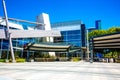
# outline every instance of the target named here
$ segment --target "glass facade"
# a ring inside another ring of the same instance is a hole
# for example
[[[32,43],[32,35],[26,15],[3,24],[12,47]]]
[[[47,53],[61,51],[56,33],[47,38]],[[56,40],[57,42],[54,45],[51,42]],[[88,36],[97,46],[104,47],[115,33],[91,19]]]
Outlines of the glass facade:
[[[61,45],[61,43],[64,44],[69,44],[75,47],[77,47],[78,50],[79,48],[79,50],[72,52],[68,55],[68,52],[67,51],[63,52],[61,50],[61,52],[59,51],[58,54],[56,54],[54,55],[59,55],[59,53],[61,53],[60,55],[60,56],[64,57],[73,56],[73,57],[80,56],[80,47],[84,46],[85,44],[85,25],[83,25],[81,21],[68,21],[70,22],[65,22],[52,24],[52,30],[57,30],[61,32],[61,37],[58,37],[54,38],[54,42],[59,43],[59,41]],[[39,54],[43,53],[40,51],[33,51],[33,52],[25,50],[24,49],[25,46],[30,43],[40,43],[44,42],[44,38],[38,37],[40,38],[12,38],[12,45],[14,50],[13,50],[16,56],[16,54],[20,55],[18,57],[28,58],[28,53],[29,53],[33,54],[34,53],[41,53]],[[0,42],[0,58],[5,58],[10,59],[10,54],[11,56],[10,52],[9,41],[6,39],[2,39],[1,37]],[[2,26],[1,24],[0,29],[2,29],[6,30],[6,26]],[[23,25],[25,30],[27,30],[27,26]],[[10,27],[10,29],[16,29],[18,28],[14,28]],[[45,53],[47,52],[42,52],[44,53]],[[35,56],[36,54],[33,55]],[[50,43],[52,43],[51,41]],[[26,60],[28,60],[27,58]],[[4,54],[6,55],[3,55]]]
[[[72,44],[74,46],[81,46],[81,40],[80,35],[81,37],[80,32],[80,30],[73,30],[69,31],[61,31],[61,33],[63,41],[64,42],[68,44]]]
[[[40,39],[38,38],[12,38],[12,42],[13,50],[16,56],[17,53],[18,57],[27,58],[26,55],[27,57],[26,53],[28,53],[24,51],[26,50],[23,50],[25,46],[29,43],[40,43]],[[10,49],[9,40],[7,39],[2,39],[1,37],[0,42],[0,58],[5,59],[10,59],[11,58]],[[2,29],[6,30],[6,26],[0,25],[0,29]],[[16,29],[18,28],[14,28],[10,27],[10,29],[18,30]],[[30,50],[29,52],[31,52]]]
[[[81,53],[81,52],[80,48],[83,47],[85,47],[86,43],[85,45],[86,41],[86,38],[85,37],[86,33],[85,28],[85,24],[81,24],[83,23],[79,20],[77,21],[73,21],[61,22],[52,24],[51,26],[53,30],[59,30],[61,33],[61,37],[57,38],[54,38],[54,40],[56,43],[60,42],[58,43],[69,44],[71,45],[71,50],[68,55],[66,53],[66,56],[70,57],[68,58],[73,57],[80,57]],[[60,57],[65,57],[63,56],[64,54],[65,53],[58,52],[55,54]]]
[[[99,30],[101,30],[101,20],[96,20],[95,23],[95,28]]]
[[[53,30],[57,30],[61,31],[62,38],[61,36],[61,38],[57,38],[57,40],[55,37],[55,42],[63,42],[67,44],[70,44],[74,46],[80,47],[85,46],[85,25],[83,24],[82,23],[79,19],[78,21],[71,21],[65,22],[55,23],[51,25]]]
[[[73,21],[63,22],[55,23],[51,24],[51,28],[54,30],[64,31],[75,30],[80,30],[81,28],[81,24],[82,22],[78,20],[79,21]]]

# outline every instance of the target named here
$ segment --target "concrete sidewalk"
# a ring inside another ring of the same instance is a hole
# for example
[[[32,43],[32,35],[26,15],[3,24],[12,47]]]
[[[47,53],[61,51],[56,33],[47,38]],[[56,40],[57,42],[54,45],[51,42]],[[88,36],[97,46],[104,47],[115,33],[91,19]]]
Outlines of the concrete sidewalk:
[[[116,63],[96,63],[80,62],[33,62],[29,63],[0,63],[0,80],[120,80],[120,64]]]

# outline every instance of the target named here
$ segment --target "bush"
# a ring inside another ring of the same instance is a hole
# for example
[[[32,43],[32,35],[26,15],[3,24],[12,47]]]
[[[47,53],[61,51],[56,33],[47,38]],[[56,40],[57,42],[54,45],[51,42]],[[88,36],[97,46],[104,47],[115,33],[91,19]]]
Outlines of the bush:
[[[17,61],[15,62],[25,62],[25,59],[21,58],[19,58],[15,60]]]
[[[35,61],[38,62],[52,62],[56,60],[53,58],[35,58]]]
[[[5,62],[5,59],[0,59],[0,62]]]
[[[80,58],[78,57],[72,57],[72,61],[75,62],[76,62],[80,61]]]
[[[112,51],[106,54],[104,54],[104,57],[107,58],[118,58],[118,56],[119,52],[115,51]]]

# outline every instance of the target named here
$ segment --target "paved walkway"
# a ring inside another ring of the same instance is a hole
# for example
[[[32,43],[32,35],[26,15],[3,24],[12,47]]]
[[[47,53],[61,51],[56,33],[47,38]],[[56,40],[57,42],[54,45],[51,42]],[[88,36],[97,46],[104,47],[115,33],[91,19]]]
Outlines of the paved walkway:
[[[33,62],[29,63],[0,63],[0,80],[120,80],[120,64],[114,63],[96,63],[80,62]]]

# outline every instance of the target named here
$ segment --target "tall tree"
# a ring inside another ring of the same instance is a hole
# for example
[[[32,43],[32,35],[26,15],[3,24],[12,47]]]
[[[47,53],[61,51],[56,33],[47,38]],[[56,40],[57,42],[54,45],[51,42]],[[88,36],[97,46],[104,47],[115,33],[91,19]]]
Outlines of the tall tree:
[[[103,35],[113,33],[120,32],[120,26],[116,26],[118,27],[113,27],[107,30],[94,30],[90,32],[89,32],[88,36],[89,34],[89,38],[92,37]]]
[[[108,35],[109,33],[113,33],[120,32],[120,26],[116,27],[113,27],[107,30]]]
[[[103,35],[108,33],[107,32],[106,30],[94,30],[91,32],[89,32],[88,36],[89,34],[89,38],[92,37]]]

